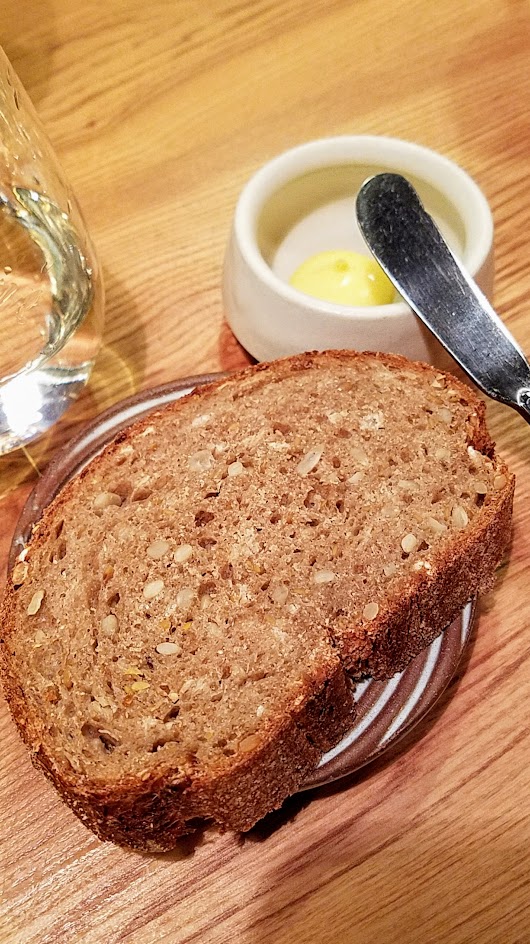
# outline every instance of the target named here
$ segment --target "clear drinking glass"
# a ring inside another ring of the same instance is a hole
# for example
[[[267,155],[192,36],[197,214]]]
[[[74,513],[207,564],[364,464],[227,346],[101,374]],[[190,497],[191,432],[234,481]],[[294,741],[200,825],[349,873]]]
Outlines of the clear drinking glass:
[[[103,319],[103,291],[97,259],[76,200],[62,172],[34,108],[4,53],[0,48],[0,456],[38,437],[53,424],[78,395],[88,379],[101,339]]]

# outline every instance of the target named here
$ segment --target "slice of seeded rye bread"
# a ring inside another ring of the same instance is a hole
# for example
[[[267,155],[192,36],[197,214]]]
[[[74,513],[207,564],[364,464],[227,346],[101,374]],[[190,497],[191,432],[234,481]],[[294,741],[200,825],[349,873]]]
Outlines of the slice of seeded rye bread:
[[[355,712],[349,677],[387,677],[402,668],[448,624],[472,595],[488,587],[510,537],[513,478],[494,452],[480,398],[453,377],[396,356],[327,351],[260,365],[206,387],[130,427],[65,488],[45,512],[6,592],[2,609],[2,657],[4,690],[14,718],[36,764],[44,770],[76,813],[102,838],[143,849],[168,849],[199,821],[209,820],[243,831],[292,793],[351,724]]]

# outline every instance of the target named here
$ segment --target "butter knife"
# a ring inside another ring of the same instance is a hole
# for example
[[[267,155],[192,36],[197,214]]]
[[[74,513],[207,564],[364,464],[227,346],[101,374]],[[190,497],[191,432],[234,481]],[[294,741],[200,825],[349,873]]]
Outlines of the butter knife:
[[[432,218],[425,210],[413,186],[401,175],[383,172],[367,180],[360,189],[355,203],[359,228],[370,250],[403,298],[473,381],[485,394],[517,410],[530,424],[530,366],[524,354],[480,289],[453,254]]]

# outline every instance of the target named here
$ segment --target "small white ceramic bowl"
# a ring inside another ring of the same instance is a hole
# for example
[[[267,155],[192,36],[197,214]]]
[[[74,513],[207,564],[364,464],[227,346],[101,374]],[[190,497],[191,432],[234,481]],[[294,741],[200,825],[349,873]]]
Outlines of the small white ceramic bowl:
[[[402,300],[381,306],[351,307],[316,299],[288,285],[291,274],[308,256],[330,249],[362,251],[369,255],[356,223],[355,198],[363,181],[377,172],[390,171],[403,174],[416,188],[428,212],[435,218],[449,243],[487,297],[491,297],[493,285],[493,223],[489,205],[476,183],[456,164],[439,154],[416,144],[386,137],[361,135],[316,140],[287,151],[263,166],[244,187],[237,203],[223,271],[223,297],[227,320],[239,342],[259,361],[304,351],[337,348],[394,352],[442,366],[448,365],[448,355]]]

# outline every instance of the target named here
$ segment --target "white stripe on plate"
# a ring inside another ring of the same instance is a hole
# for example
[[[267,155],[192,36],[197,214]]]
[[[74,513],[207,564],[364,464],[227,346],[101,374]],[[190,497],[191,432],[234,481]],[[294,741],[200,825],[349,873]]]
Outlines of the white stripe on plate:
[[[119,413],[112,415],[109,419],[102,423],[85,438],[80,441],[76,448],[76,453],[81,452],[94,439],[114,433],[116,427],[125,420],[132,420],[138,416],[174,401],[192,392],[194,386],[177,391],[172,391],[166,394],[160,395],[147,400],[142,400],[126,408]],[[87,458],[86,462],[75,470],[75,475],[91,462],[97,453],[93,453]],[[98,452],[105,448],[105,443]]]
[[[419,700],[423,694],[431,676],[435,668],[442,644],[443,637],[441,634],[430,646],[427,659],[419,678],[410,696],[396,716],[381,739],[380,744],[383,745],[403,726]]]
[[[471,624],[473,612],[476,601],[476,599],[472,599],[466,605],[462,613],[461,626],[461,642],[463,646],[466,643]]]
[[[318,766],[320,767],[329,762],[345,750],[358,739],[373,722],[389,700],[399,684],[401,678],[401,674],[397,674],[388,682],[379,698],[376,702],[359,723],[353,728],[351,732],[332,749],[323,756]]]

